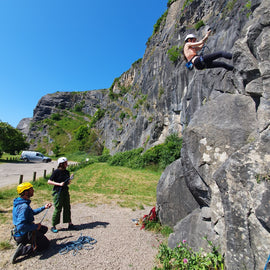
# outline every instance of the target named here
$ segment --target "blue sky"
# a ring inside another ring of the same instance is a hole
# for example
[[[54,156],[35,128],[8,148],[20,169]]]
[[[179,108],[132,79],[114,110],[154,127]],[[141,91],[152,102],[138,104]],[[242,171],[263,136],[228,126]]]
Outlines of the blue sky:
[[[59,91],[82,91],[109,88],[113,82],[114,78],[118,77],[130,68],[131,64],[143,56],[148,38],[152,35],[154,25],[158,19],[167,9],[167,0],[39,0],[0,0],[0,90],[1,94],[0,105],[0,120],[16,127],[21,119],[33,116],[33,110],[42,96]]]

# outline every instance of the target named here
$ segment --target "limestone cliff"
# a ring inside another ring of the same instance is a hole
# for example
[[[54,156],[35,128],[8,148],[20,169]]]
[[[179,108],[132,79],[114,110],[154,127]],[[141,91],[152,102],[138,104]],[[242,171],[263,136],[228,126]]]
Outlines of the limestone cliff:
[[[201,238],[206,235],[217,244],[225,255],[227,269],[262,269],[270,251],[269,191],[270,167],[270,11],[268,0],[256,0],[252,1],[240,0],[203,0],[183,1],[185,0],[170,1],[167,13],[163,17],[157,31],[147,42],[147,48],[142,59],[133,64],[131,68],[114,81],[111,88],[81,93],[57,93],[43,97],[39,102],[34,112],[32,123],[41,120],[62,109],[74,108],[77,103],[83,104],[82,111],[93,116],[98,109],[103,109],[106,113],[96,124],[95,128],[99,130],[106,147],[113,153],[143,146],[147,148],[163,141],[167,135],[177,132],[183,139],[181,158],[166,168],[159,182],[157,190],[157,205],[161,222],[174,227],[174,232],[169,239],[169,245],[172,247],[185,238],[194,248],[203,246],[205,241]],[[232,73],[222,69],[188,71],[181,56],[171,61],[168,51],[174,48],[176,52],[181,50],[185,36],[190,32],[201,38],[210,26],[213,30],[204,53],[223,50],[232,52],[235,69]],[[29,136],[36,140],[35,130],[30,129]]]
[[[188,25],[202,19],[215,29],[214,36],[209,39],[208,47],[212,48],[232,51],[235,71],[231,72],[215,69],[188,74],[179,67],[178,71],[187,81],[176,84],[182,86],[184,95],[180,103],[182,108],[181,117],[187,124],[183,134],[183,146],[180,159],[169,166],[162,175],[157,188],[157,203],[160,218],[163,224],[174,226],[174,232],[169,239],[169,244],[172,248],[185,238],[193,247],[202,247],[205,242],[202,238],[206,236],[220,247],[225,256],[226,269],[263,269],[269,253],[270,236],[268,212],[269,208],[270,150],[270,131],[269,127],[270,105],[269,99],[270,89],[270,60],[269,56],[270,48],[270,10],[268,1],[250,1],[248,14],[244,15],[245,10],[248,6],[246,1],[193,1],[185,12],[189,15],[180,19],[181,23],[179,30],[174,33],[182,38],[181,29],[185,35]],[[182,5],[177,0],[173,5]]]

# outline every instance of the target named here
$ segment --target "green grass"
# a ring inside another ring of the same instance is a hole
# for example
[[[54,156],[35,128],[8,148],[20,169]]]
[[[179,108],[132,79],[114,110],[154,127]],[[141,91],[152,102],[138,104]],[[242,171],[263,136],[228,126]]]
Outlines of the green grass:
[[[4,241],[0,242],[0,250],[3,250],[12,249],[13,247],[10,243],[9,241]]]
[[[1,163],[12,162],[19,162],[20,160],[20,155],[11,155],[6,153],[2,153],[4,154],[0,157],[0,165]]]

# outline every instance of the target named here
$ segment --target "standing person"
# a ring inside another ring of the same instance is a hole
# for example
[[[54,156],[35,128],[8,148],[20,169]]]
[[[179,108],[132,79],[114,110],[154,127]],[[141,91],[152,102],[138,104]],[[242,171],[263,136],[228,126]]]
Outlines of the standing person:
[[[48,230],[46,226],[41,225],[41,223],[35,224],[34,221],[34,215],[38,214],[44,210],[49,208],[53,205],[51,203],[47,203],[46,205],[39,208],[33,210],[30,206],[31,201],[30,199],[34,194],[33,184],[26,182],[17,186],[17,191],[20,196],[14,199],[13,206],[13,223],[15,227],[13,236],[18,245],[18,246],[14,254],[13,254],[11,262],[15,263],[17,257],[24,255],[34,254],[35,251],[40,251],[44,250],[48,248],[50,243],[45,235]]]
[[[66,157],[62,157],[58,159],[58,167],[52,174],[47,184],[54,185],[53,189],[54,203],[55,208],[52,219],[52,225],[51,232],[57,233],[56,225],[60,223],[60,216],[63,207],[63,223],[69,223],[68,228],[70,230],[76,230],[75,226],[71,223],[71,211],[70,200],[69,189],[68,185],[70,184],[70,181],[73,177],[73,173],[71,176],[68,170],[66,169],[68,165],[68,161]]]
[[[209,36],[212,30],[208,30],[208,31],[204,38],[197,42],[197,38],[192,34],[187,35],[185,39],[184,52],[184,56],[190,67],[187,68],[192,69],[193,64],[198,70],[201,70],[205,68],[209,69],[210,68],[224,68],[227,70],[231,71],[235,68],[233,66],[221,61],[214,61],[217,59],[222,57],[228,59],[232,59],[232,54],[227,52],[221,51],[210,54],[199,56],[198,53],[203,47]]]

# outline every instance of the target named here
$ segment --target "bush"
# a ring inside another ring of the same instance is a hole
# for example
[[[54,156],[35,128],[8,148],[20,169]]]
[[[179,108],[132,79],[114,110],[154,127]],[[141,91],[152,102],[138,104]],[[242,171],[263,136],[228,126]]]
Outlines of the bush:
[[[169,57],[170,60],[175,63],[176,62],[177,62],[181,54],[181,48],[178,47],[178,46],[174,46],[170,48],[167,53],[168,53]]]
[[[144,148],[140,148],[124,152],[119,152],[117,153],[109,159],[109,164],[113,166],[124,166],[135,169],[143,168],[147,166],[157,165],[160,169],[164,169],[170,164],[177,159],[180,158],[180,154],[182,145],[182,139],[176,134],[172,134],[166,138],[165,143],[161,144],[149,149],[144,153],[142,154]]]
[[[177,136],[179,135],[176,134],[172,134],[166,138],[165,143],[163,144],[158,145],[146,151],[143,156],[144,161],[145,165],[158,164],[161,169],[165,169],[171,163],[179,158],[180,158],[182,143],[182,139]]]
[[[195,24],[195,29],[198,30],[200,30],[198,29],[205,25],[203,21],[204,20],[201,20]]]
[[[130,167],[130,164],[131,160],[135,160],[141,154],[143,150],[143,148],[140,148],[136,149],[124,152],[119,152],[114,155],[109,161],[109,164],[115,166],[125,166]]]

